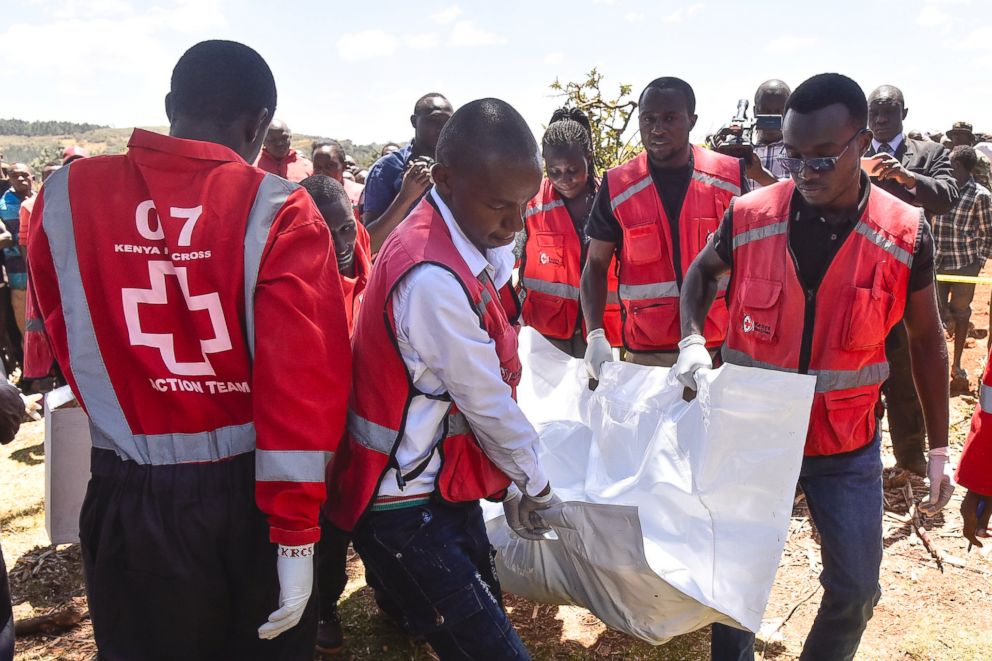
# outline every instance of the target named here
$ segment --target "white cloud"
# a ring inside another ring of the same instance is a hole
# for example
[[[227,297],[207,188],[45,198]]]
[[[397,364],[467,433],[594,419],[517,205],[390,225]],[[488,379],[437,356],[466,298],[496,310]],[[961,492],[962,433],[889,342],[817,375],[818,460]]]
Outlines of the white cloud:
[[[506,43],[507,39],[501,36],[487,31],[478,27],[474,21],[468,20],[457,21],[453,28],[449,40],[449,45],[454,46],[474,46],[497,45]]]
[[[949,39],[945,44],[946,48],[962,51],[975,51],[992,49],[992,26],[986,25],[973,30],[965,36]]]
[[[396,51],[398,43],[394,36],[382,30],[375,29],[343,34],[336,43],[339,53],[344,60],[355,61],[390,55]]]
[[[645,18],[645,14],[641,12],[629,12],[624,15],[624,19],[629,22],[634,23],[640,22]]]
[[[795,52],[807,47],[815,45],[820,42],[819,38],[813,37],[785,36],[771,41],[765,45],[764,50],[766,52],[776,54],[786,54]]]
[[[617,4],[618,0],[593,0],[593,4],[613,5]]]
[[[946,33],[951,29],[954,23],[954,18],[939,7],[931,4],[923,6],[916,18],[916,23],[923,27],[931,29],[938,29]]]
[[[444,9],[433,14],[432,18],[437,24],[446,25],[452,23],[463,13],[461,9],[458,5],[452,5]]]
[[[661,21],[665,23],[679,23],[702,11],[704,7],[703,3],[695,3],[681,8],[666,16],[662,17]]]
[[[554,51],[556,52],[551,52],[545,55],[544,60],[543,60],[545,64],[553,65],[558,64],[564,61],[564,54],[559,51]]]
[[[436,48],[439,45],[438,34],[431,32],[429,33],[420,33],[408,35],[403,38],[403,42],[406,47],[416,50],[427,50]]]

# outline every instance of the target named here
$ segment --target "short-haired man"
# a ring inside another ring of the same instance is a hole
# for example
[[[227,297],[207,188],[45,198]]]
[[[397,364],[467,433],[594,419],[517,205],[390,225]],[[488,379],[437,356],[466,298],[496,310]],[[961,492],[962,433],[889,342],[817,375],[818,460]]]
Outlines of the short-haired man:
[[[747,165],[746,172],[749,189],[756,190],[764,186],[773,184],[782,179],[788,178],[778,159],[782,154],[783,146],[781,129],[757,129],[754,134],[754,143],[751,161]],[[754,93],[754,115],[782,115],[791,90],[785,82],[777,79],[772,79],[762,83]]]
[[[256,51],[233,41],[206,41],[191,47],[176,63],[165,105],[170,124],[169,136],[135,129],[126,154],[73,162],[49,178],[37,207],[29,249],[33,283],[55,356],[90,419],[92,441],[91,478],[80,516],[80,536],[89,607],[101,659],[312,659],[317,620],[313,586],[313,544],[320,538],[319,509],[325,497],[325,465],[343,433],[351,371],[345,312],[328,228],[308,194],[300,187],[249,165],[258,154],[278,98],[270,68]]]
[[[327,176],[341,184],[350,199],[356,220],[360,220],[359,205],[363,194],[364,186],[343,176],[347,171],[346,154],[343,147],[339,142],[332,140],[314,143],[312,155],[313,174]]]
[[[443,95],[431,92],[416,101],[410,120],[415,132],[413,140],[407,146],[384,155],[373,164],[366,179],[361,218],[370,234],[373,253],[377,252],[387,237],[426,193],[431,185],[430,169],[434,161],[436,148],[441,131],[454,112],[452,105]]]
[[[949,212],[933,217],[936,257],[937,275],[976,277],[992,252],[992,193],[974,180],[973,173],[979,159],[973,147],[959,146],[952,150],[950,158],[952,169],[960,191],[960,197]],[[968,373],[960,365],[970,325],[971,307],[976,285],[968,282],[937,282],[937,290],[942,320],[955,337],[951,369],[951,390],[957,392],[969,392]]]
[[[606,172],[587,222],[588,255],[581,277],[581,305],[588,331],[585,364],[591,379],[597,379],[602,363],[613,359],[612,348],[605,336],[603,318],[608,292],[607,274],[615,255],[618,266],[619,297],[623,312],[622,338],[627,360],[641,365],[672,366],[676,360],[680,335],[678,299],[685,271],[716,229],[731,200],[746,188],[742,160],[690,145],[689,135],[696,122],[694,91],[688,83],[675,77],[663,77],[650,82],[639,97],[638,120],[644,151],[626,163]],[[722,343],[726,332],[726,310],[720,302],[713,310],[706,325],[706,344],[714,353]]]
[[[287,124],[280,120],[274,120],[268,128],[261,152],[254,165],[263,170],[277,175],[292,182],[297,183],[313,173],[313,165],[310,160],[300,155],[296,150],[291,148],[292,133]]]
[[[916,141],[904,134],[904,121],[909,112],[902,91],[891,85],[881,85],[868,96],[869,108],[868,123],[873,135],[870,147],[866,155],[871,157],[872,183],[903,201],[923,209],[927,218],[947,212],[957,199],[958,192],[946,150],[940,145],[931,141]],[[926,471],[926,427],[910,364],[909,343],[905,326],[897,323],[886,340],[886,352],[890,367],[890,376],[883,387],[892,445],[897,465],[922,476]]]
[[[434,188],[391,236],[378,254],[353,340],[355,367],[347,437],[333,463],[326,514],[333,525],[352,534],[378,601],[411,633],[424,636],[442,659],[527,659],[527,651],[506,615],[478,499],[503,497],[511,483],[519,490],[503,503],[509,525],[521,535],[542,540],[543,520],[536,511],[550,507],[555,497],[537,456],[538,435],[513,399],[521,368],[517,347],[515,298],[506,294],[514,261],[512,246],[526,205],[539,189],[542,172],[536,142],[526,122],[508,103],[485,98],[462,106],[445,127],[438,143]]]
[[[873,136],[867,128],[868,103],[858,83],[840,74],[820,74],[800,84],[788,101],[783,126],[785,165],[792,178],[735,200],[719,230],[688,271],[681,301],[683,344],[674,372],[683,384],[694,389],[697,370],[713,367],[701,333],[720,278],[732,272],[728,301],[730,321],[722,358],[732,364],[816,375],[817,380],[799,480],[821,539],[823,599],[804,646],[803,658],[852,659],[880,595],[879,570],[882,557],[882,468],[877,410],[880,388],[888,370],[884,341],[890,329],[904,318],[909,332],[914,376],[923,401],[931,449],[930,496],[920,509],[932,515],[949,501],[953,488],[947,475],[948,381],[932,377],[947,370],[946,347],[937,311],[933,277],[933,245],[923,213],[870,184],[859,163]],[[714,659],[753,658],[754,634],[714,625]]]

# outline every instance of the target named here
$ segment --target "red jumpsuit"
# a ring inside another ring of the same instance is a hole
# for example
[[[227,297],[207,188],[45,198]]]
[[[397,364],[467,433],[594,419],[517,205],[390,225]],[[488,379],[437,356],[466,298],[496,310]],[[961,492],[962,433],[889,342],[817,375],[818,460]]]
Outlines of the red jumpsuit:
[[[91,421],[93,475],[82,510],[80,533],[96,642],[107,658],[268,658],[313,644],[314,617],[272,641],[259,641],[255,630],[278,604],[274,543],[297,546],[319,539],[318,510],[325,497],[324,469],[343,432],[350,379],[350,349],[337,268],[327,227],[305,190],[254,168],[227,147],[135,130],[126,155],[81,159],[51,176],[34,208],[29,246],[32,282],[55,357]]]

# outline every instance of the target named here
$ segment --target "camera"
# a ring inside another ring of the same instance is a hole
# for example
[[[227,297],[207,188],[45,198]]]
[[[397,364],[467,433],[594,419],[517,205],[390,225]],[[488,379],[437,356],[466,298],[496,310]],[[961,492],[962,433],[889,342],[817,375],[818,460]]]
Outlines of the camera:
[[[718,152],[741,159],[750,160],[753,150],[755,131],[770,130],[781,130],[783,118],[779,115],[768,115],[758,114],[748,119],[747,112],[750,102],[746,99],[739,99],[737,106],[737,110],[731,122],[720,129],[714,137],[714,149]]]

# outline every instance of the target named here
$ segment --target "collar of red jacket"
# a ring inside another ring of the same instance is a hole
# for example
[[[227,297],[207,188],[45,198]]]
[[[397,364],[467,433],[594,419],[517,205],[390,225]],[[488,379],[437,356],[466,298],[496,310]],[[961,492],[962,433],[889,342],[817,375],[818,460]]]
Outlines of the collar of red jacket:
[[[284,158],[278,159],[263,147],[262,152],[261,152],[263,156],[274,163],[279,164],[295,162],[298,158],[297,150],[291,148]]]
[[[141,129],[134,129],[128,144],[129,149],[138,149],[156,151],[194,159],[213,161],[233,161],[245,164],[244,159],[230,148],[216,143],[178,138]]]

